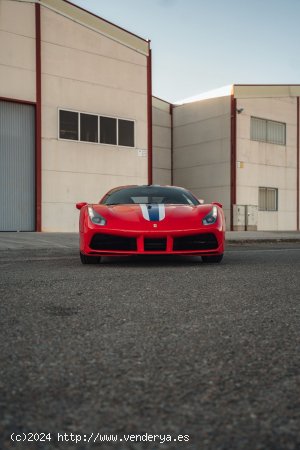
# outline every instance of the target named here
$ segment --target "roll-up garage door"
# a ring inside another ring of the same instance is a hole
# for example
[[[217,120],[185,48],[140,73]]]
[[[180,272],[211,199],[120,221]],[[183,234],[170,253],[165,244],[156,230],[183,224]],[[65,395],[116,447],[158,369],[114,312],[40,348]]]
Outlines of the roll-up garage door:
[[[35,109],[33,105],[22,104],[4,101],[0,101],[0,210],[0,231],[35,231]]]

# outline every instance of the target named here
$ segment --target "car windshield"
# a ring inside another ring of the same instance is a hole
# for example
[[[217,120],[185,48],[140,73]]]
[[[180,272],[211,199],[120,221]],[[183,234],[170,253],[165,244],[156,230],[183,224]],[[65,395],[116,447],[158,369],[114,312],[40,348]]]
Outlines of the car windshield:
[[[139,186],[135,187],[124,188],[110,192],[102,199],[101,204],[111,205],[122,204],[173,204],[194,205],[198,205],[199,201],[189,192],[181,188],[172,187],[150,186]]]

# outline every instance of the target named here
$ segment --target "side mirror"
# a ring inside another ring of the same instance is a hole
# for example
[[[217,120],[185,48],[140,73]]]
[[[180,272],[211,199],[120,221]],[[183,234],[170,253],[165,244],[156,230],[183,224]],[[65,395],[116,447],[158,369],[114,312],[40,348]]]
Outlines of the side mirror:
[[[204,199],[198,199],[199,202],[202,206],[205,202],[204,201]]]
[[[212,202],[213,205],[216,205],[220,207],[221,208],[223,208],[223,205],[221,203],[217,202]]]
[[[87,203],[85,202],[79,202],[81,203],[76,203],[76,208],[79,210],[83,209],[81,208],[87,205]]]

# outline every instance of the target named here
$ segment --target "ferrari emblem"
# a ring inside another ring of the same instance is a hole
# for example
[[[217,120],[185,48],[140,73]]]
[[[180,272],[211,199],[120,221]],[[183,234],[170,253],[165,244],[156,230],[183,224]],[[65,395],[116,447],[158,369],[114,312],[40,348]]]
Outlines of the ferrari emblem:
[[[157,224],[153,224],[153,227],[156,228],[157,228],[158,225]]]

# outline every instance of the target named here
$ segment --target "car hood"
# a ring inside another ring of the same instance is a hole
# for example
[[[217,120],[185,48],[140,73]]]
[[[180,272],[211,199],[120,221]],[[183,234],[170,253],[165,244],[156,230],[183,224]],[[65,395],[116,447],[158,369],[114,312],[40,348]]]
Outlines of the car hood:
[[[202,224],[202,219],[211,211],[213,204],[191,206],[189,205],[147,205],[143,204],[125,205],[112,205],[92,204],[93,209],[101,215],[107,220],[107,225],[112,228],[126,228],[130,227],[146,229],[153,229],[153,225],[156,224],[158,229],[163,230],[181,228],[199,228]]]

